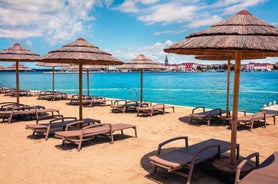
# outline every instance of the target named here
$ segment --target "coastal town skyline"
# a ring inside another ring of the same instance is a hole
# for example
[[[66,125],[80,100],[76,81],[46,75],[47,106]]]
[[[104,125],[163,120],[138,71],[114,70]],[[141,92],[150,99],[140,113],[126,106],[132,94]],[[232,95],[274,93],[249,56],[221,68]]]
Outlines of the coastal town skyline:
[[[241,10],[245,9],[256,17],[277,27],[278,22],[276,14],[278,2],[273,0],[246,0],[236,1],[226,0],[222,1],[218,0],[206,1],[196,0],[192,1],[182,0],[184,1],[144,0],[123,0],[119,1],[107,0],[102,0],[94,1],[90,0],[78,1],[49,1],[45,0],[37,1],[18,0],[16,1],[0,0],[0,5],[1,12],[0,19],[1,23],[0,30],[0,50],[4,49],[11,46],[17,42],[33,52],[44,56],[48,51],[56,49],[83,36],[90,43],[110,53],[115,57],[125,62],[129,61],[136,56],[142,53],[156,62],[163,63],[166,55],[168,56],[169,64],[189,62],[206,63],[220,63],[216,61],[209,62],[197,60],[192,56],[185,56],[173,54],[167,54],[162,50],[173,43],[183,40],[189,34],[208,28],[212,25],[228,17],[232,16]],[[278,58],[267,58],[264,60],[252,60],[252,62],[265,63],[276,63]],[[27,66],[34,68],[35,63],[26,63]],[[2,65],[7,66],[12,64],[3,62]],[[243,61],[243,63],[247,63],[251,61]]]

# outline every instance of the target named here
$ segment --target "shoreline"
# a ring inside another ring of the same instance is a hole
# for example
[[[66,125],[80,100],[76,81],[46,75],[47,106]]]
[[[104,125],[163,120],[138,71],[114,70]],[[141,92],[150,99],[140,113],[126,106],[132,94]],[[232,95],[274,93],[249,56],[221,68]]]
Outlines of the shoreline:
[[[110,183],[119,184],[127,181],[132,184],[143,183],[147,184],[162,183],[184,183],[186,178],[160,171],[159,174],[152,176],[148,174],[152,169],[148,161],[148,156],[155,154],[158,144],[170,138],[181,136],[189,136],[189,145],[212,138],[230,141],[230,131],[226,126],[214,124],[207,126],[206,123],[198,123],[188,124],[188,117],[192,109],[188,108],[175,106],[175,112],[169,110],[163,115],[156,115],[152,117],[137,117],[135,113],[111,113],[111,106],[97,106],[93,107],[83,108],[83,117],[100,119],[102,123],[125,123],[137,125],[138,138],[133,137],[134,133],[133,130],[125,130],[126,136],[116,135],[115,140],[113,144],[109,143],[109,139],[100,137],[99,139],[84,143],[80,152],[77,152],[76,145],[68,144],[65,146],[61,146],[62,141],[51,136],[46,142],[42,136],[33,136],[31,131],[25,129],[25,125],[35,123],[35,120],[0,124],[0,147],[1,151],[0,158],[1,162],[0,171],[0,182],[14,184],[20,183],[24,184],[39,183],[43,184],[52,183],[66,183],[87,184],[96,183],[105,184]],[[278,149],[278,125],[274,126],[272,120],[269,118],[267,128],[260,127],[254,128],[252,132],[245,130],[239,130],[237,133],[237,141],[240,145],[240,156],[246,156],[257,151],[260,153],[260,160],[262,161],[272,153]],[[229,177],[223,173],[215,170],[212,165],[201,166],[194,170],[192,182],[197,184],[206,183],[231,183],[233,177]],[[66,105],[67,100],[53,101],[37,100],[36,97],[20,97],[20,103],[31,105],[41,105],[47,108],[52,108],[59,109],[61,114],[65,116],[73,116],[78,117],[78,106],[74,106]],[[0,93],[0,102],[9,101],[15,101],[15,97],[4,96]],[[44,120],[39,123],[47,123],[49,120]],[[179,144],[173,144],[175,148]],[[206,169],[210,170],[207,174]],[[215,174],[211,173],[212,169]]]
[[[144,87],[143,92],[144,100],[146,101],[192,107],[203,106],[210,108],[226,108],[226,94],[227,76],[223,73],[202,73],[198,74],[174,73],[162,73],[146,72],[144,76]],[[253,113],[260,111],[261,106],[275,100],[278,101],[277,97],[277,87],[275,79],[277,78],[277,72],[254,72],[250,73],[245,73],[240,76],[243,83],[240,88],[240,94],[239,109],[243,109]],[[100,96],[113,98],[126,99],[135,99],[140,94],[139,81],[139,73],[103,73],[99,74],[94,74],[90,75],[89,83],[90,95]],[[20,89],[40,91],[41,90],[52,90],[52,79],[51,75],[46,75],[39,73],[34,74],[28,73],[23,73],[20,76]],[[66,73],[55,76],[55,90],[72,94],[78,94],[78,76],[73,74],[70,78]],[[6,74],[2,73],[1,84],[4,86],[13,87],[15,83],[13,74]],[[85,75],[83,90],[85,95],[87,90]],[[259,82],[254,85],[251,78],[254,78]]]

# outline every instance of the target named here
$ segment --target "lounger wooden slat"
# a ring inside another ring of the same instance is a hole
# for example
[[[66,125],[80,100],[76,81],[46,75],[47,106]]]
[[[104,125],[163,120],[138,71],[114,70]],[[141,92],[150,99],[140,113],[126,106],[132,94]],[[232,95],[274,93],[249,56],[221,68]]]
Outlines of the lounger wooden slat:
[[[4,118],[3,119],[2,122],[4,122],[6,118],[7,120],[8,118],[8,123],[11,123],[13,117],[18,116],[29,116],[31,120],[34,115],[36,118],[36,122],[37,124],[39,120],[51,117],[55,117],[54,116],[56,112],[58,116],[60,114],[59,110],[55,109],[46,109],[42,106],[31,106],[23,105],[23,106],[16,107],[18,106],[12,107],[11,106],[5,111],[0,111],[0,117]],[[51,115],[47,114],[50,113],[51,113]]]
[[[46,141],[49,137],[49,134],[54,132],[57,131],[65,130],[67,125],[73,123],[77,121],[77,118],[73,117],[65,117],[61,116],[61,117],[49,121],[49,123],[39,124],[27,124],[25,128],[33,131],[33,135],[38,134],[45,134],[45,139]],[[97,123],[101,123],[100,120],[89,118],[84,118],[81,125],[84,126],[86,126]],[[79,125],[78,126],[79,128]]]
[[[242,167],[244,163],[247,163],[247,160],[242,161],[245,162],[238,167],[235,182],[237,184],[266,184],[264,183],[271,184],[277,184],[278,182],[278,151],[277,151],[272,154],[263,162],[255,169],[248,174],[242,179],[240,181],[239,177],[241,170]]]
[[[90,107],[94,107],[92,106],[99,105],[97,106],[101,105],[105,105],[106,103],[106,99],[103,97],[93,97],[90,99],[86,99],[85,101],[85,98],[82,102],[83,106]]]
[[[130,112],[136,112],[136,108],[139,106],[139,102],[135,100],[136,101],[132,100],[116,100],[111,106],[112,109],[110,110],[113,112],[123,112],[121,113]]]
[[[225,141],[215,139],[211,139],[189,146],[188,143],[188,137],[179,137],[173,138],[163,142],[158,146],[157,155],[149,157],[150,163],[153,167],[152,175],[156,173],[158,168],[166,169],[168,173],[171,172],[187,177],[187,184],[191,183],[191,179],[193,174],[194,166],[199,163],[213,158],[219,158],[221,154],[226,152],[230,150],[230,143]],[[179,148],[162,154],[162,147],[169,143],[178,140],[185,140],[185,147]],[[179,170],[182,168],[187,168],[189,172],[183,172]],[[237,149],[237,157],[239,157],[239,147],[238,143],[236,147]]]
[[[83,140],[84,141],[88,140],[93,139],[98,135],[106,135],[110,137],[111,141],[112,144],[114,140],[114,132],[119,131],[123,134],[123,130],[133,128],[135,133],[135,137],[137,137],[137,130],[135,125],[121,123],[117,124],[106,124],[108,123],[104,124],[90,125],[85,127],[80,130],[70,130],[69,132],[66,126],[66,131],[60,132],[55,132],[55,136],[56,138],[60,138],[63,140],[62,144],[63,146],[65,142],[70,142],[74,143],[78,145],[78,149],[76,150],[80,151]]]
[[[193,121],[193,120],[198,121],[202,121],[207,122],[208,127],[209,126],[212,119],[219,118],[223,115],[222,114],[226,113],[226,111],[221,109],[222,108],[217,108],[207,111],[206,112],[205,107],[197,107],[192,110],[192,114],[190,114],[190,123],[194,122]],[[202,110],[201,111],[201,112],[198,111]],[[196,112],[197,111],[199,112]]]
[[[166,110],[166,109],[171,108],[172,108],[173,112],[175,112],[175,110],[174,106],[170,105],[160,104],[155,104],[144,102],[142,102],[142,104],[141,102],[137,108],[137,116],[142,115],[147,115],[152,116],[156,113],[160,113],[164,114]]]
[[[266,129],[266,119],[271,118],[273,118],[274,125],[276,125],[275,116],[276,118],[277,114],[271,114],[263,112],[258,112],[258,113],[246,115],[238,117],[238,123],[236,124],[240,125],[244,125],[250,128],[248,129],[251,131],[252,131],[255,123],[258,122],[259,124],[261,121]]]

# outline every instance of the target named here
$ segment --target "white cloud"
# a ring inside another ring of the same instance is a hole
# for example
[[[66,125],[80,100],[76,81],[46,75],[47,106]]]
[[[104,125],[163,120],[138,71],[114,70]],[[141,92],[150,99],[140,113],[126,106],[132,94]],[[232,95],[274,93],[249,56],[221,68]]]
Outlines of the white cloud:
[[[115,8],[115,9],[119,10],[123,12],[132,13],[136,13],[142,11],[142,9],[137,6],[142,5],[149,5],[154,4],[160,1],[158,0],[124,0],[124,2],[122,4]]]
[[[114,56],[126,62],[136,57],[140,54],[142,54],[156,62],[164,63],[164,61],[167,54],[168,58],[170,64],[186,62],[192,62],[195,58],[191,56],[180,55],[174,54],[169,54],[164,52],[163,49],[173,44],[173,42],[169,40],[168,40],[163,43],[159,42],[154,43],[153,45],[141,47],[142,48],[130,48],[123,50],[108,51]]]
[[[163,4],[154,6],[150,8],[150,14],[138,16],[138,20],[140,20],[149,24],[153,24],[159,22],[167,24],[172,23],[180,23],[189,21],[194,18],[193,17],[194,13],[198,8],[197,6],[181,6],[177,3],[166,3],[168,4]]]
[[[152,4],[160,1],[158,0],[139,0],[137,1],[143,4],[147,4],[145,5],[149,4]]]
[[[138,12],[139,10],[136,5],[136,2],[133,0],[125,0],[121,5],[116,8],[117,9],[123,12],[134,13]]]
[[[155,36],[166,34],[177,34],[185,31],[184,30],[184,29],[177,30],[175,29],[176,30],[171,30],[159,31],[154,33]]]
[[[156,24],[158,23],[162,25],[177,24],[176,29],[180,30],[181,27],[198,28],[202,26],[212,25],[222,20],[222,16],[229,15],[236,13],[241,10],[257,5],[268,0],[218,0],[212,4],[207,1],[195,0],[187,1],[189,0],[183,0],[179,1],[173,0],[166,1],[146,0],[125,0],[117,9],[124,12],[136,14],[138,20],[144,22],[148,25]],[[166,34],[176,34],[176,32],[171,30],[156,32],[155,35]],[[145,6],[146,2],[149,3],[148,6]]]
[[[78,37],[86,32],[89,32],[88,28],[92,28],[86,24],[91,22],[89,21],[94,21],[95,19],[91,12],[95,6],[110,6],[113,1],[111,0],[57,0],[58,1],[46,0],[33,1],[27,0],[0,0],[0,23],[1,21],[0,30],[0,37],[17,39],[21,39],[44,36],[46,40],[53,44],[58,44],[74,38]]]
[[[209,17],[198,20],[193,21],[195,22],[190,22],[188,25],[188,27],[193,28],[197,28],[203,26],[209,26],[217,23],[222,20],[222,18],[218,16],[214,15],[214,16]]]
[[[26,40],[26,45],[30,46],[31,48],[32,46],[32,42],[30,40]]]
[[[223,14],[226,15],[228,15],[236,13],[240,11],[248,8],[258,4],[266,2],[268,0],[218,0],[218,1],[210,6],[213,8],[219,8],[223,10]]]

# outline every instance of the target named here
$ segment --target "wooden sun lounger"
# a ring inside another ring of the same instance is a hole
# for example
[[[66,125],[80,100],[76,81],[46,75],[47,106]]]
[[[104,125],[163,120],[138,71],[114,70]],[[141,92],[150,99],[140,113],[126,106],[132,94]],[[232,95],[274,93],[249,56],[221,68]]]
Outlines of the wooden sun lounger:
[[[23,105],[25,106],[18,106],[20,107],[14,106],[16,107],[11,107],[5,111],[0,111],[0,117],[4,118],[3,119],[2,123],[3,121],[4,123],[5,119],[8,119],[8,123],[11,123],[13,117],[16,116],[29,116],[31,120],[33,115],[34,116],[36,117],[36,122],[37,124],[39,120],[55,116],[54,113],[58,113],[56,114],[59,115],[59,110],[55,109],[46,109],[42,106],[29,106]],[[47,114],[50,113],[51,113],[51,115]]]
[[[83,140],[84,141],[88,140],[93,139],[98,135],[106,135],[110,136],[111,140],[111,143],[113,143],[114,139],[113,135],[115,131],[121,131],[122,135],[124,129],[130,129],[130,128],[134,129],[135,133],[135,137],[137,137],[137,133],[136,126],[134,125],[121,123],[115,124],[100,124],[90,125],[83,128],[79,130],[70,130],[69,132],[68,128],[74,124],[68,125],[66,126],[66,130],[62,132],[55,132],[55,136],[56,138],[60,138],[63,140],[62,145],[66,144],[64,143],[66,142],[70,142],[74,143],[78,145],[78,149],[76,150],[80,151]]]
[[[39,124],[28,124],[26,125],[26,129],[29,129],[33,131],[33,134],[31,135],[40,134],[45,134],[45,140],[47,140],[49,136],[50,133],[53,133],[57,131],[65,130],[67,125],[77,122],[77,118],[75,117],[63,117],[61,114],[60,117],[53,120],[50,120],[49,123]],[[78,127],[74,127],[74,128],[78,128],[80,126],[78,125],[85,126],[86,126],[97,123],[100,123],[100,120],[93,119],[89,118],[84,118],[82,122],[79,122],[81,123],[77,125]]]
[[[105,105],[106,103],[106,99],[103,97],[92,97],[92,99],[87,99],[82,101],[83,106],[89,107],[93,107],[95,105]]]
[[[235,181],[235,184],[277,184],[278,182],[278,151],[277,151],[272,154],[263,162],[256,168],[245,176],[243,179],[240,179],[240,175],[242,167],[250,160],[247,159],[243,160],[238,166],[237,169]]]
[[[175,111],[174,108],[174,106],[162,104],[155,104],[153,105],[152,103],[142,102],[142,104],[141,102],[137,108],[137,116],[142,115],[147,115],[152,116],[156,113],[160,113],[164,114],[166,109],[168,108],[172,108],[173,112]]]
[[[60,92],[53,92],[55,93],[47,94],[45,95],[44,99],[52,101],[59,100],[67,100],[68,98],[66,93]]]
[[[139,105],[138,101],[130,100],[116,100],[112,106],[111,104],[111,111],[114,112],[120,112],[124,113],[130,111],[128,112],[132,111],[136,112],[136,109]]]
[[[193,120],[198,121],[203,121],[207,122],[208,127],[209,126],[212,119],[221,117],[222,115],[222,114],[226,113],[226,111],[219,108],[216,108],[212,110],[206,111],[205,112],[205,107],[197,107],[192,110],[192,114],[190,114],[190,123],[194,122],[193,121]],[[199,111],[201,108],[201,112],[196,112],[194,111]]]
[[[273,118],[274,125],[276,125],[275,116],[276,118],[277,114],[270,114],[263,112],[258,112],[258,113],[247,115],[242,116],[238,117],[238,123],[236,124],[241,125],[242,125],[242,124],[251,128],[249,129],[251,132],[254,126],[254,123],[258,122],[262,122],[265,128],[266,128],[266,119],[269,118]]]
[[[161,168],[167,170],[167,172],[172,172],[182,176],[187,177],[187,184],[190,184],[191,180],[193,174],[194,166],[199,163],[213,158],[219,158],[221,154],[226,152],[230,150],[230,143],[222,140],[211,139],[195,144],[188,146],[188,136],[178,137],[167,140],[159,144],[157,152],[157,155],[149,157],[150,163],[153,167],[152,175],[157,172],[157,168]],[[185,146],[168,152],[162,153],[162,147],[169,143],[173,142],[174,141],[182,140],[185,142]],[[237,143],[237,157],[239,157],[239,146]],[[188,168],[188,173],[180,170],[184,168]]]
[[[79,100],[79,95],[72,95],[70,99],[70,102],[67,104],[72,105],[79,105],[80,99]],[[83,95],[82,96],[82,101],[86,100],[90,100],[93,98],[91,96]]]

